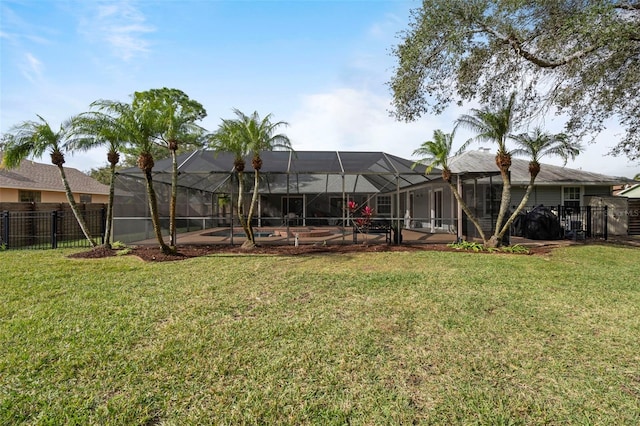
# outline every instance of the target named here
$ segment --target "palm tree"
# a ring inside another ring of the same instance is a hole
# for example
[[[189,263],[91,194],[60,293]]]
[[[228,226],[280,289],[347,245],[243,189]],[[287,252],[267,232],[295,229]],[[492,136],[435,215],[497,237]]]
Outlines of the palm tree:
[[[255,246],[255,238],[251,222],[259,194],[259,188],[260,172],[263,162],[260,156],[260,151],[279,150],[292,150],[290,139],[284,134],[275,133],[279,127],[288,125],[288,123],[281,121],[273,123],[271,121],[272,113],[261,119],[256,111],[250,116],[245,115],[241,111],[234,109],[239,124],[241,129],[241,137],[246,140],[246,145],[253,155],[252,162],[252,166],[254,170],[254,189],[247,217],[247,221],[249,232],[248,238],[244,246],[246,249]]]
[[[423,142],[421,146],[413,152],[413,156],[421,156],[422,158],[413,164],[413,167],[420,163],[426,165],[425,175],[431,173],[434,168],[441,168],[443,180],[449,185],[457,201],[471,222],[473,223],[484,243],[486,243],[486,239],[485,234],[477,218],[472,212],[460,194],[456,186],[452,181],[452,173],[448,164],[448,160],[451,155],[455,131],[446,135],[442,130],[434,130],[433,139]],[[457,151],[456,155],[462,153],[467,147],[469,140]]]
[[[197,136],[203,133],[203,129],[194,123],[206,117],[206,111],[201,104],[191,99],[183,92],[177,89],[162,88],[149,90],[144,92],[136,92],[134,96],[133,108],[137,110],[148,110],[158,115],[154,121],[155,127],[153,136],[158,144],[168,149],[172,160],[171,191],[169,213],[169,226],[170,246],[175,250],[176,242],[176,212],[178,177],[177,153],[181,142],[189,140],[192,145],[200,140]]]
[[[143,172],[154,233],[159,244],[162,252],[166,254],[174,252],[164,241],[161,230],[157,202],[157,196],[153,184],[152,172],[154,165],[153,149],[154,145],[153,138],[157,115],[152,108],[139,108],[135,110],[131,105],[122,102],[106,100],[99,100],[91,104],[101,111],[106,111],[114,117],[122,128],[123,133],[127,136],[128,144],[133,152],[137,153],[137,165]]]
[[[13,127],[6,136],[4,144],[4,155],[2,160],[4,165],[9,168],[16,167],[25,159],[30,156],[40,158],[48,151],[50,155],[52,164],[58,167],[69,205],[85,237],[93,248],[97,245],[92,238],[84,219],[80,213],[69,185],[63,165],[65,161],[64,155],[65,141],[71,120],[68,120],[61,125],[59,131],[55,132],[44,118],[38,115],[39,121],[25,121]]]
[[[249,148],[247,143],[247,139],[243,138],[241,134],[242,132],[241,123],[235,120],[227,119],[223,119],[217,130],[210,135],[209,147],[218,153],[223,152],[230,152],[234,157],[233,168],[237,174],[238,184],[237,215],[246,237],[249,241],[252,234],[245,217],[244,212],[244,201],[243,197],[244,191],[244,172],[246,164],[244,158],[249,152]]]
[[[107,209],[105,235],[104,236],[104,245],[110,249],[111,245],[113,218],[113,205],[114,201],[116,168],[120,159],[120,151],[125,146],[127,135],[125,126],[114,116],[100,112],[88,112],[76,116],[72,121],[70,128],[70,139],[67,145],[73,150],[77,150],[86,151],[101,146],[105,146],[108,148],[107,155],[107,160],[109,164],[109,196]]]
[[[511,186],[509,169],[511,165],[511,154],[507,148],[507,141],[512,138],[513,122],[515,107],[516,94],[512,93],[509,98],[504,99],[495,111],[489,108],[477,109],[472,109],[470,114],[462,115],[456,122],[456,126],[461,126],[476,132],[476,136],[469,141],[491,142],[497,144],[497,150],[495,160],[503,181],[503,186],[500,209],[496,221],[494,233],[487,243],[492,247],[497,247],[501,244],[499,234],[511,200]]]
[[[527,204],[530,195],[534,186],[535,180],[541,169],[540,158],[547,156],[557,156],[563,159],[563,167],[569,159],[574,160],[580,152],[582,148],[579,143],[571,142],[569,138],[566,134],[552,134],[544,132],[540,128],[536,128],[532,133],[516,135],[513,139],[518,147],[510,152],[513,155],[521,155],[526,156],[530,159],[529,168],[530,180],[523,198],[515,210],[503,226],[498,235],[500,239],[511,225],[517,216]]]

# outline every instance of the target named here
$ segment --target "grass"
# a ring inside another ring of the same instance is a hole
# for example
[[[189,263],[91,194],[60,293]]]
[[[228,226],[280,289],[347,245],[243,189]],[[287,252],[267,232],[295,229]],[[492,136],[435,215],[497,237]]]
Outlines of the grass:
[[[169,263],[144,263],[129,255],[95,260],[67,259],[72,250],[25,252],[0,251],[0,424],[500,424],[638,424],[640,420],[640,268],[638,249],[589,245],[558,249],[548,256],[430,252],[357,254],[341,256],[278,257],[221,255]]]

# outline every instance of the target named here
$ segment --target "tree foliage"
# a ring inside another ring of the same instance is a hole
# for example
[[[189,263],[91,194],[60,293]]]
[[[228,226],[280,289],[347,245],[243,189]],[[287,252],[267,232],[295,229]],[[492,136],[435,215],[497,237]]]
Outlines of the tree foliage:
[[[257,111],[248,116],[239,110],[234,108],[235,119],[223,119],[217,131],[210,135],[209,147],[218,152],[231,152],[234,156],[234,168],[237,174],[239,188],[237,206],[237,215],[247,238],[242,247],[249,248],[255,247],[255,238],[251,222],[259,194],[260,171],[263,162],[260,156],[260,151],[271,150],[292,150],[291,143],[287,136],[276,132],[279,127],[285,126],[289,124],[283,121],[271,122],[272,114],[267,115],[261,119]],[[252,166],[254,170],[254,188],[248,211],[245,214],[243,197],[244,189],[244,176],[245,162],[244,157],[250,154],[253,156],[252,161]]]
[[[109,186],[109,192],[104,239],[104,245],[111,248],[111,241],[113,221],[113,212],[115,196],[115,176],[118,163],[120,159],[120,152],[125,145],[129,136],[126,125],[117,117],[97,111],[93,111],[80,114],[73,119],[70,128],[70,139],[67,145],[69,149],[77,151],[87,151],[100,146],[107,147],[107,159],[109,166],[104,169],[106,174],[104,177],[100,176],[101,169],[92,169],[90,174],[100,177],[99,181]]]
[[[157,240],[163,253],[169,253],[173,251],[164,241],[161,230],[156,192],[154,188],[152,171],[155,164],[153,154],[153,149],[156,145],[154,141],[157,114],[153,109],[147,108],[134,109],[131,104],[118,101],[106,100],[99,100],[92,103],[92,107],[97,108],[99,112],[109,115],[118,126],[123,135],[126,135],[127,142],[125,145],[131,154],[137,155],[136,164],[143,173],[153,229]]]
[[[202,148],[204,142],[201,136],[205,131],[194,122],[204,119],[207,114],[205,108],[198,102],[192,99],[185,93],[178,89],[168,88],[161,88],[135,92],[131,106],[138,116],[146,116],[145,120],[151,127],[151,143],[148,149],[150,154],[157,160],[170,157],[173,153],[177,155]],[[133,146],[125,146],[122,151],[124,155],[123,164],[127,166],[135,166],[138,158],[138,150]]]
[[[511,153],[507,146],[507,141],[513,137],[515,106],[516,93],[512,93],[509,97],[503,97],[497,107],[484,107],[480,109],[472,109],[470,113],[462,115],[457,121],[456,127],[461,126],[477,133],[471,140],[494,143],[498,146],[495,159],[497,167],[500,171],[503,184],[500,208],[496,221],[494,234],[488,242],[494,247],[499,247],[502,237],[506,231],[503,227],[504,220],[511,201],[511,182],[509,169],[512,163]]]
[[[152,135],[155,144],[167,149],[171,156],[172,164],[171,192],[169,214],[169,231],[170,245],[175,248],[177,235],[176,220],[177,188],[178,184],[178,166],[177,162],[178,150],[181,144],[185,144],[196,149],[202,147],[202,137],[205,129],[194,123],[206,117],[206,110],[200,103],[189,98],[187,94],[177,89],[161,88],[135,93],[132,105],[133,110],[142,114],[146,112],[151,117]]]
[[[469,219],[475,227],[483,241],[486,245],[487,239],[479,220],[464,200],[456,185],[452,180],[452,173],[449,167],[449,158],[451,157],[455,133],[455,130],[447,134],[438,129],[434,131],[433,138],[422,143],[420,147],[413,151],[413,155],[423,157],[414,164],[414,168],[419,163],[426,165],[425,174],[431,173],[435,167],[442,169],[442,178],[448,184],[458,203]],[[465,143],[458,151],[456,155],[461,154],[469,143]]]
[[[111,167],[107,165],[108,166],[103,166],[95,168],[91,168],[87,174],[94,179],[99,182],[105,185],[110,185],[111,179]]]
[[[617,120],[626,132],[612,153],[625,155],[632,159],[640,158],[640,98],[636,95],[640,90],[640,3],[636,0],[423,0],[422,7],[412,10],[409,28],[401,36],[401,43],[392,50],[399,62],[389,84],[394,96],[394,113],[398,118],[411,121],[428,112],[440,113],[452,103],[477,100],[484,104],[491,104],[506,94],[515,91],[523,95],[519,103],[520,113],[528,116],[545,113],[551,108],[567,116],[566,131],[575,137],[594,136],[604,129],[609,119]]]
[[[8,133],[3,136],[3,148],[2,165],[11,168],[19,166],[23,160],[31,156],[39,158],[48,152],[52,163],[58,168],[69,205],[84,235],[92,247],[96,245],[85,221],[77,206],[74,196],[69,184],[64,167],[65,159],[65,152],[69,128],[73,119],[68,120],[62,123],[58,131],[54,130],[44,118],[38,115],[38,121],[25,121],[12,127]]]

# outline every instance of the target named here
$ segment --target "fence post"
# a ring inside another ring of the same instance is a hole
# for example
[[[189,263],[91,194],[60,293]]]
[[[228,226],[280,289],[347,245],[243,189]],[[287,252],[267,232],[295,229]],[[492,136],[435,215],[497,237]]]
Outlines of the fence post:
[[[587,219],[586,217],[587,224],[587,228],[586,233],[589,238],[593,237],[592,232],[592,211],[591,206],[586,206],[586,211]]]
[[[58,212],[54,210],[51,214],[51,245],[52,249],[56,249],[57,247],[57,232]]]
[[[101,227],[102,245],[104,245],[106,241],[105,237],[106,227],[106,210],[103,206],[101,209],[101,219],[100,224],[101,222]]]
[[[10,229],[9,222],[9,215],[10,215],[9,211],[4,211],[3,213],[2,211],[3,221],[3,230],[2,234],[4,235],[4,240],[0,237],[0,242],[4,244],[5,248],[9,248],[9,233]]]
[[[606,204],[604,207],[604,239],[605,241],[608,240],[608,207]]]

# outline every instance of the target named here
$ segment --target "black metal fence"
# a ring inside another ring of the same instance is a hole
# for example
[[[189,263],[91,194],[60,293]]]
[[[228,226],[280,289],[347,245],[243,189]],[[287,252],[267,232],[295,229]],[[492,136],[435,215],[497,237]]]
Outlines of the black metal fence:
[[[558,216],[564,231],[564,237],[572,239],[599,238],[606,240],[608,239],[608,206],[599,207],[589,206],[572,207],[558,206]]]
[[[61,247],[89,247],[90,243],[84,235],[75,217],[71,211],[4,211],[0,213],[0,249],[53,249]],[[94,242],[103,242],[106,220],[106,209],[83,211],[82,214]]]

